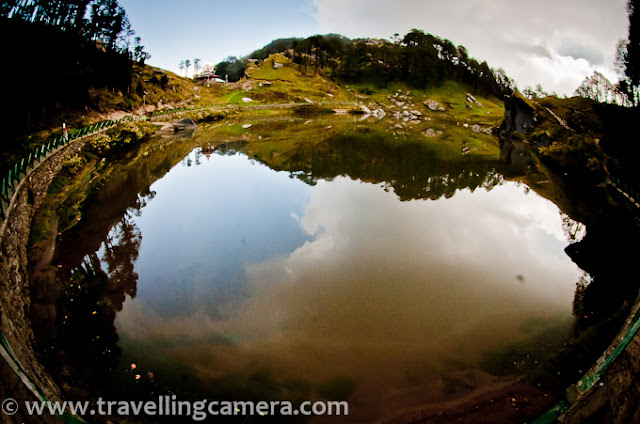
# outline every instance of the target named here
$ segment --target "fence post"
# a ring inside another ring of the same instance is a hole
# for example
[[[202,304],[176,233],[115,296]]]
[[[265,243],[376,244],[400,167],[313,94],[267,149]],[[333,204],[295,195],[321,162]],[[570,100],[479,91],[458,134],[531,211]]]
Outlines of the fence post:
[[[6,178],[3,178],[2,181],[1,190],[0,194],[2,201],[9,201],[8,192],[8,190]]]

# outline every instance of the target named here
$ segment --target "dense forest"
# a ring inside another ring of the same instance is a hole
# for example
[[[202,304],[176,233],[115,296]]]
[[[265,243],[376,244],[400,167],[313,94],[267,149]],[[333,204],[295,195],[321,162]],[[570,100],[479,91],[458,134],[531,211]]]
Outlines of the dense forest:
[[[114,92],[127,92],[136,87],[130,87],[132,66],[134,62],[144,63],[149,57],[131,27],[125,11],[116,0],[74,0],[70,1],[50,0],[15,0],[0,2],[0,36],[4,56],[10,60],[2,68],[2,80],[5,84],[3,100],[0,110],[0,137],[6,142],[22,136],[32,130],[34,124],[42,123],[61,114],[63,109],[91,107],[89,91],[93,89],[108,89]]]
[[[317,35],[305,39],[299,38],[277,39],[243,59],[231,57],[217,65],[216,72],[220,75],[228,75],[230,80],[235,81],[243,77],[246,63],[250,60],[262,60],[274,53],[284,53],[305,72],[324,72],[336,80],[348,83],[371,83],[381,87],[393,82],[404,82],[415,88],[424,88],[441,85],[449,79],[464,82],[477,91],[499,97],[515,90],[515,84],[502,69],[491,69],[485,61],[481,63],[469,56],[465,46],[456,46],[451,41],[434,36],[414,28],[402,38],[396,33],[393,41],[377,39],[364,39],[352,40],[337,34]]]

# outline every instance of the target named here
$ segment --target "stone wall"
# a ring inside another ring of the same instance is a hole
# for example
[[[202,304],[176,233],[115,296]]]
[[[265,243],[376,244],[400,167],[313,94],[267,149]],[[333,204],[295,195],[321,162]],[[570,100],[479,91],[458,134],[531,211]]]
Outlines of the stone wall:
[[[80,151],[88,138],[84,137],[68,143],[50,155],[30,172],[27,178],[23,180],[14,196],[7,218],[0,229],[0,328],[9,346],[9,353],[18,364],[24,376],[18,377],[13,370],[15,366],[10,365],[4,360],[0,358],[0,399],[14,398],[20,401],[36,398],[25,385],[23,380],[29,380],[47,399],[56,400],[60,399],[60,392],[51,378],[45,371],[36,358],[34,347],[35,341],[30,321],[30,292],[27,269],[27,251],[31,222],[34,214],[45,198],[49,185],[60,170],[64,160]],[[51,417],[30,417],[26,418],[19,412],[11,417],[2,415],[1,422],[45,422],[53,421]]]

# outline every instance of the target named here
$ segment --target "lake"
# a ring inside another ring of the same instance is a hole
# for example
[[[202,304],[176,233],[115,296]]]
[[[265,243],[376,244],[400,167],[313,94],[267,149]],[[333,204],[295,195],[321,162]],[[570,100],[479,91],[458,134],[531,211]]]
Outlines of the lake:
[[[584,275],[563,250],[574,238],[566,229],[575,224],[552,203],[521,182],[508,180],[501,169],[497,144],[466,155],[459,144],[385,135],[369,127],[351,128],[351,121],[320,123],[298,120],[269,123],[265,119],[242,131],[224,128],[174,140],[165,136],[163,148],[151,149],[114,173],[83,214],[81,225],[60,236],[53,263],[59,264],[64,285],[56,322],[59,344],[74,343],[102,358],[93,364],[72,365],[101,375],[92,388],[139,396],[145,391],[178,393],[187,397],[247,399],[348,399],[351,404],[351,421],[370,421],[404,409],[446,401],[520,376],[557,350],[571,336],[574,327],[573,302],[577,283]]]

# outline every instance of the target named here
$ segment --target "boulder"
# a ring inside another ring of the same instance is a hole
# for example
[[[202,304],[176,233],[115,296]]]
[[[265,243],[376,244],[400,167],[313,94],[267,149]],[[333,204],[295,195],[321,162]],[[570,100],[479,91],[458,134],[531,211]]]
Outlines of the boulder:
[[[476,100],[474,96],[470,93],[466,93],[466,98],[469,103],[477,105],[478,107],[482,107],[483,106],[480,102]]]
[[[433,100],[426,100],[424,103],[424,104],[429,110],[434,111],[443,111],[445,110],[443,106],[442,106],[437,102]]]
[[[476,124],[475,124],[471,126],[472,131],[476,133],[492,134],[492,129],[487,127],[481,127],[480,125]]]
[[[437,131],[432,128],[430,128],[423,132],[423,134],[427,137],[435,137],[440,134],[441,134],[441,131]]]
[[[366,106],[364,105],[360,105],[360,107],[365,114],[370,115],[372,113],[370,109]]]
[[[194,129],[198,126],[197,125],[193,120],[189,118],[185,118],[177,121],[175,121],[172,123],[174,131],[178,131]]]
[[[501,124],[500,131],[505,135],[515,132],[517,133],[524,134],[528,131],[534,128],[537,118],[537,111],[523,98],[516,95],[505,96],[504,101],[505,110],[503,122]]]

